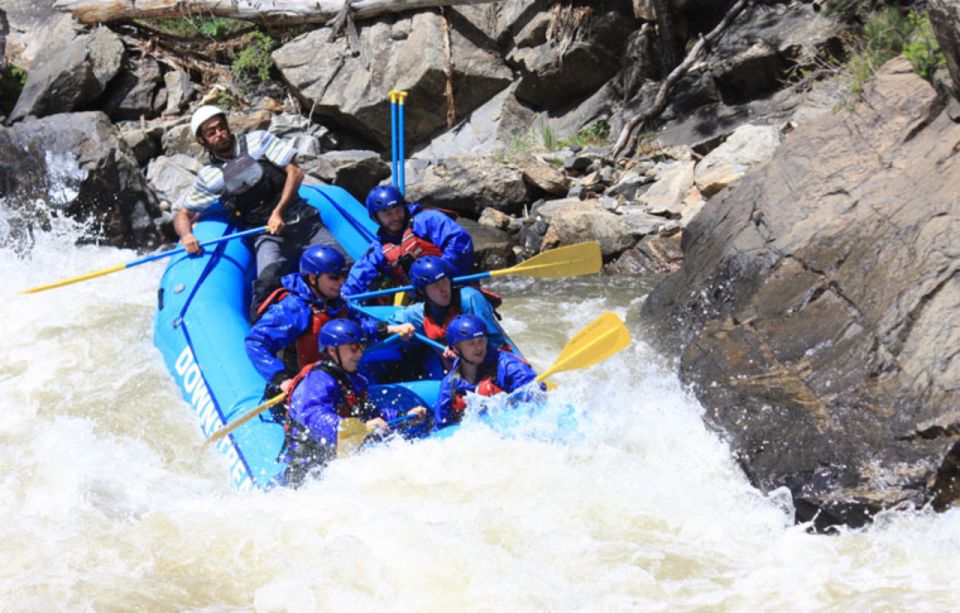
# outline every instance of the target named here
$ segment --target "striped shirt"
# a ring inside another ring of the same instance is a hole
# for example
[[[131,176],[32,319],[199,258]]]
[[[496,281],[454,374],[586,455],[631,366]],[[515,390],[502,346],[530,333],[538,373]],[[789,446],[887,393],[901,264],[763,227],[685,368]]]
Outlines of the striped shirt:
[[[282,169],[292,162],[297,152],[292,144],[265,131],[259,130],[236,136],[234,147],[234,154],[239,155],[239,138],[246,137],[248,154],[255,160],[265,159],[277,167]],[[188,210],[192,212],[203,212],[216,202],[224,192],[224,177],[219,165],[208,164],[201,169],[183,205]]]

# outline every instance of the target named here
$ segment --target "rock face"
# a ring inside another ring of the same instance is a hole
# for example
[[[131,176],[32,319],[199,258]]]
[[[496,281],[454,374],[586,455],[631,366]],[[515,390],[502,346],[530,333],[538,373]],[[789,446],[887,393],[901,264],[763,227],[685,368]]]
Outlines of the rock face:
[[[618,72],[620,59],[629,36],[636,26],[632,8],[623,2],[602,1],[589,3],[594,6],[573,6],[555,5],[551,11],[541,13],[516,36],[517,48],[507,57],[508,61],[518,67],[521,77],[516,94],[519,99],[540,108],[558,108],[598,89]]]
[[[296,39],[274,52],[273,58],[282,75],[301,100],[305,109],[312,109],[312,116],[329,119],[386,149],[390,143],[390,106],[386,94],[392,88],[407,90],[410,95],[405,115],[405,130],[408,148],[445,128],[448,102],[444,94],[446,83],[445,35],[441,17],[430,11],[392,22],[382,20],[362,27],[356,48],[350,46],[348,37],[340,37],[330,43],[331,28],[321,28]],[[511,83],[511,72],[497,55],[490,40],[475,41],[462,34],[459,28],[450,27],[450,41],[453,70],[453,107],[457,118],[463,118]]]
[[[647,299],[643,314],[681,344],[681,378],[693,384],[712,424],[724,432],[749,478],[764,492],[785,486],[793,492],[799,521],[813,520],[819,529],[835,524],[860,525],[878,510],[904,504],[946,506],[960,500],[960,414],[957,389],[960,373],[960,255],[955,238],[960,230],[960,205],[955,196],[960,176],[960,127],[945,114],[932,88],[914,74],[904,59],[886,64],[855,109],[814,119],[791,134],[770,161],[747,174],[738,185],[721,193],[690,224],[682,237],[686,262],[682,271],[664,280]]]
[[[46,55],[40,55],[30,68],[28,79],[9,120],[14,121],[28,115],[43,116],[77,110],[93,102],[103,93],[111,79],[119,72],[125,51],[121,40],[108,29],[102,27],[89,34],[81,36],[59,51]]]
[[[53,115],[42,119],[27,119],[9,128],[0,128],[0,197],[7,197],[7,206],[34,206],[37,201],[48,204],[37,216],[40,220],[54,212],[91,221],[95,230],[111,244],[128,247],[157,244],[162,237],[157,225],[163,216],[152,193],[149,189],[133,155],[105,114],[98,112]]]

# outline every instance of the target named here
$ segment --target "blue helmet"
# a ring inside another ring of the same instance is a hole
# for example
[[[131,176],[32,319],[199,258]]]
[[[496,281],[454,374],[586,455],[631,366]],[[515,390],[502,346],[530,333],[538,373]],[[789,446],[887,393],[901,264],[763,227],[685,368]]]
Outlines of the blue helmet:
[[[346,275],[346,262],[343,254],[333,247],[320,245],[307,248],[302,254],[300,260],[300,272],[303,274],[323,274]]]
[[[322,351],[327,347],[334,347],[351,343],[365,343],[364,334],[359,324],[351,319],[339,318],[330,321],[323,325],[318,336],[318,347]]]
[[[408,275],[412,285],[418,290],[423,290],[426,286],[448,277],[448,268],[446,263],[441,257],[430,255],[425,255],[415,260],[411,266]]]
[[[374,188],[370,191],[366,199],[366,207],[371,218],[376,222],[378,222],[376,215],[377,212],[396,206],[401,206],[406,204],[403,194],[393,185],[382,185]]]
[[[487,332],[484,322],[474,315],[470,314],[461,314],[454,318],[447,327],[446,334],[446,339],[448,346],[453,346],[462,341],[475,338],[486,336]]]

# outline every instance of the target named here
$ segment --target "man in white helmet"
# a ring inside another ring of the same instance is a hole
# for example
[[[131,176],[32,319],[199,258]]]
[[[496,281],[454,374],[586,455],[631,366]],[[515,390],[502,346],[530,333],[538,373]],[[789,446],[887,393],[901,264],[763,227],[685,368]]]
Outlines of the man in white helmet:
[[[254,282],[251,314],[256,313],[259,306],[279,285],[280,278],[289,272],[298,261],[302,250],[311,245],[328,245],[340,249],[334,238],[323,225],[318,212],[299,197],[298,190],[304,174],[294,161],[296,151],[292,145],[263,130],[234,135],[230,130],[225,113],[216,106],[204,105],[195,110],[191,119],[191,129],[197,140],[209,153],[209,163],[201,169],[184,205],[176,211],[173,223],[186,251],[191,254],[200,254],[202,249],[192,232],[193,224],[206,214],[222,214],[240,230],[266,225],[267,233],[256,236],[251,242],[256,256],[257,278]]]

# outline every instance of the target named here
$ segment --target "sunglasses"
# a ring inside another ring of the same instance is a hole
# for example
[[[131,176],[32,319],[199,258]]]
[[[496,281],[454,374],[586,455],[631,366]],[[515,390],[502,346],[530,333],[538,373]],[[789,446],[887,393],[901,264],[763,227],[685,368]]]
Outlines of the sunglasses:
[[[365,349],[365,343],[347,343],[343,346],[349,347],[353,352],[361,351]]]
[[[337,281],[345,279],[346,275],[345,274],[337,273],[323,273],[326,277],[333,281]]]

